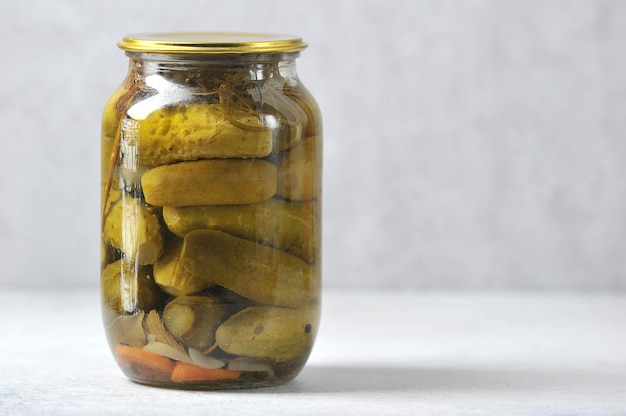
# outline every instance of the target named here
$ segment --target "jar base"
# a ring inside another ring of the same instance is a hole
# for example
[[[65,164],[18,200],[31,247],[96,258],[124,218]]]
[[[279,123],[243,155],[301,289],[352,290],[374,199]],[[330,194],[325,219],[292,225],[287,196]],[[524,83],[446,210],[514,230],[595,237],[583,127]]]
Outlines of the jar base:
[[[295,378],[300,373],[298,371],[282,377],[276,377],[265,379],[241,379],[217,381],[178,382],[159,380],[148,380],[132,376],[125,374],[134,383],[151,387],[178,390],[216,391],[239,390],[247,390],[252,389],[274,387],[285,384]]]

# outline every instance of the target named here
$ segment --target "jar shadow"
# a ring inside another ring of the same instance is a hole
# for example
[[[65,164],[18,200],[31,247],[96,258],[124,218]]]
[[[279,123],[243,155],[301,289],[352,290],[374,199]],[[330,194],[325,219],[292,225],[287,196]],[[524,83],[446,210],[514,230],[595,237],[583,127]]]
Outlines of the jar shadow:
[[[311,366],[305,368],[301,374],[289,384],[284,386],[294,392],[313,392],[317,393],[334,392],[343,393],[366,392],[414,392],[429,390],[465,390],[469,388],[490,389],[496,388],[503,378],[504,374],[498,374],[462,369],[399,367],[369,367]]]
[[[478,367],[448,368],[426,367],[383,367],[307,366],[297,378],[283,385],[268,389],[250,390],[251,393],[290,394],[388,392],[418,393],[427,391],[450,392],[450,393],[472,391],[492,392],[518,390],[537,392],[558,388],[568,390],[573,390],[588,387],[590,382],[595,384],[599,388],[603,385],[610,385],[612,376],[605,374],[592,374],[567,368],[555,369],[548,371],[544,369],[493,369]]]

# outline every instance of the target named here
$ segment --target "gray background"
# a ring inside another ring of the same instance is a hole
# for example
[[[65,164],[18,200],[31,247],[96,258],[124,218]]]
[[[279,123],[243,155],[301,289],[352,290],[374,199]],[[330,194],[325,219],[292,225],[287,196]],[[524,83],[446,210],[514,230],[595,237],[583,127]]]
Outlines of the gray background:
[[[0,156],[0,283],[6,286],[69,287],[98,286],[99,250],[99,123],[103,104],[126,74],[127,59],[115,44],[126,33],[169,30],[241,30],[300,34],[310,45],[298,61],[300,76],[322,106],[325,126],[324,265],[326,287],[350,289],[438,288],[626,289],[626,0],[475,1],[409,0],[365,1],[119,1],[23,0],[0,5],[1,87],[0,113],[2,149]]]

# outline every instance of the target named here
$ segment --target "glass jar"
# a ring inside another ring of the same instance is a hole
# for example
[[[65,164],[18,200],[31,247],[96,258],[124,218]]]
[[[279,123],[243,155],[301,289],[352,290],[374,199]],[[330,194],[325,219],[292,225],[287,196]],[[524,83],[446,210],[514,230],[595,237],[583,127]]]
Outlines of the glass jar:
[[[288,381],[300,373],[311,350],[318,327],[320,309],[322,129],[318,106],[297,77],[295,60],[306,45],[299,37],[255,34],[201,33],[128,35],[119,45],[131,60],[127,77],[105,106],[102,127],[102,221],[101,294],[106,335],[116,361],[128,378],[140,383],[173,388],[230,389],[276,385]]]

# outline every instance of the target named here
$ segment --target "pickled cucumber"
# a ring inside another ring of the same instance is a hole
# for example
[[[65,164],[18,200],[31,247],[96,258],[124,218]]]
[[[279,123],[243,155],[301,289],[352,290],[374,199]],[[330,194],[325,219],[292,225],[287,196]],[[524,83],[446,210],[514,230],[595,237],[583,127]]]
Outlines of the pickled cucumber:
[[[103,237],[105,242],[113,247],[121,250],[126,258],[131,259],[141,265],[146,265],[155,263],[163,252],[163,238],[159,218],[154,209],[147,206],[140,198],[134,198],[122,193],[118,201],[112,204],[104,220]]]
[[[114,249],[110,246],[103,241],[105,240],[101,240],[101,268],[104,268],[107,264],[111,263],[114,258]]]
[[[306,114],[304,119],[305,123],[304,134],[307,137],[318,135],[322,132],[322,121],[319,107],[317,103],[310,94],[302,85],[295,88],[291,85],[285,84],[282,91],[292,102]]]
[[[236,237],[220,231],[204,229],[198,229],[188,233],[185,238],[176,273],[183,271],[190,273],[194,278],[215,283],[255,302],[269,305],[297,307],[305,304],[318,295],[317,276],[306,262],[296,257],[281,251]]]
[[[116,186],[112,186],[109,190],[109,194],[107,199],[106,200],[106,206],[104,210],[105,216],[109,214],[112,208],[115,204],[119,202],[122,197],[122,192]],[[104,195],[102,195],[103,200],[104,199]]]
[[[236,205],[223,205],[188,207],[163,207],[163,217],[169,229],[177,235],[182,237],[191,230],[202,228],[209,228],[223,231],[238,237],[270,246],[298,257],[310,263],[316,260],[319,251],[320,231],[318,220],[320,212],[318,201],[292,202],[277,198],[273,198],[256,204]]]
[[[144,174],[141,181],[146,202],[158,206],[188,206],[226,204],[246,204],[260,202],[273,196],[276,191],[276,167],[270,163],[262,160],[224,159],[214,159],[189,162],[185,162],[153,168]]]
[[[155,263],[153,268],[155,281],[165,292],[174,296],[189,295],[213,286],[212,282],[196,278],[184,269],[177,270],[180,255],[183,243],[183,239],[177,239],[171,241],[168,245],[168,249],[160,259]]]
[[[225,114],[221,105],[205,103],[190,103],[174,107],[161,108],[147,115],[145,119],[138,120],[138,163],[142,165],[155,166],[204,158],[243,158],[266,157],[272,150],[272,129],[263,125],[257,116],[241,116],[233,120]]]
[[[263,95],[263,103],[260,111],[264,120],[268,121],[271,120],[274,127],[273,136],[274,134],[273,152],[279,152],[288,149],[301,140],[303,133],[303,127],[306,117],[304,111],[292,101],[270,86],[266,85],[261,92]]]
[[[119,149],[122,127],[129,119],[125,117],[126,112],[132,104],[134,100],[145,88],[144,84],[135,80],[126,79],[110,98],[104,108],[102,120],[101,165],[102,173],[101,178],[104,189],[108,187],[107,182],[113,179],[116,174],[119,158]],[[136,163],[133,158],[134,165]]]
[[[272,360],[278,362],[283,362],[307,356],[312,346],[318,323],[318,308],[312,305],[308,305],[298,309],[281,308],[268,306],[249,307],[237,313],[217,328],[215,336],[217,344],[222,350],[230,354]]]
[[[149,310],[157,307],[164,300],[165,295],[155,283],[152,277],[151,268],[147,266],[139,266],[125,259],[121,259],[106,266],[102,273],[101,282],[102,287],[101,292],[103,302],[109,310],[117,312],[134,312],[137,310]]]
[[[115,138],[119,123],[122,117],[122,112],[120,109],[119,103],[124,101],[124,97],[128,95],[129,93],[128,85],[120,85],[108,100],[103,111],[102,118],[102,135],[111,141]],[[103,152],[103,156],[109,157],[110,153]]]
[[[174,337],[179,342],[184,346],[193,348],[199,350],[204,350],[215,343],[215,331],[219,323],[225,318],[226,310],[220,303],[211,297],[203,296],[182,296],[176,298],[167,305],[163,312],[163,322],[166,328]]]
[[[321,141],[313,137],[309,137],[292,148],[282,153],[278,164],[278,173],[277,194],[289,200],[297,200],[301,201],[313,199],[321,192],[322,179],[321,175],[322,171],[321,162]]]

